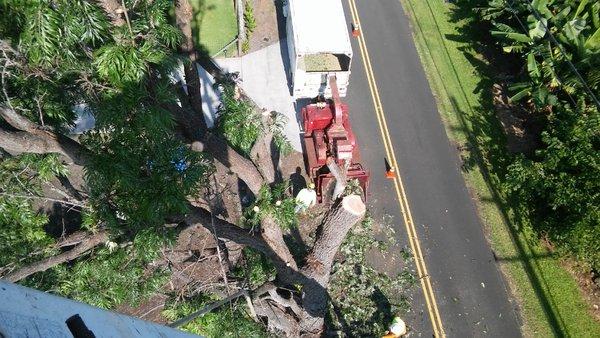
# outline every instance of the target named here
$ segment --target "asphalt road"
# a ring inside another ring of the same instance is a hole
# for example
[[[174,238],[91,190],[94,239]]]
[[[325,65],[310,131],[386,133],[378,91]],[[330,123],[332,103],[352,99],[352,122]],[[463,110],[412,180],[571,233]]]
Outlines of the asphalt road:
[[[433,288],[445,334],[449,337],[516,337],[521,336],[516,312],[485,236],[473,202],[461,175],[457,151],[448,140],[412,39],[409,21],[398,0],[357,0],[356,4],[385,115],[404,187]],[[345,101],[349,104],[352,124],[361,148],[362,162],[372,171],[370,206],[376,218],[386,214],[392,216],[400,244],[407,243],[407,236],[394,187],[384,176],[384,147],[357,39],[352,39],[354,54],[350,87]],[[433,331],[423,294],[417,284],[413,300],[413,312],[406,319],[415,336],[432,337]],[[348,23],[352,21],[347,0],[343,0]]]

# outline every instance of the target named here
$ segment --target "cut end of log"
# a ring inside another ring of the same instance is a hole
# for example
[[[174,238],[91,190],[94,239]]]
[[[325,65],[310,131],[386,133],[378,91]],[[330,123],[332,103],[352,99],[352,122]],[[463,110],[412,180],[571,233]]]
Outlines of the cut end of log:
[[[366,207],[362,200],[360,196],[356,195],[351,195],[344,197],[342,201],[342,205],[343,209],[354,215],[361,216],[366,212]]]

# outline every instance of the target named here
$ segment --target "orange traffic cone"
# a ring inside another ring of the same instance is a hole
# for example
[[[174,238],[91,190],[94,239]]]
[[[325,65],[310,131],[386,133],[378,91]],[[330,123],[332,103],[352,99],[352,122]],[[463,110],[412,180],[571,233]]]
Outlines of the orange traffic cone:
[[[386,171],[386,178],[392,179],[396,178],[396,175],[395,168],[390,166]]]
[[[354,37],[358,37],[360,34],[360,32],[358,24],[354,23],[352,23],[352,34]]]

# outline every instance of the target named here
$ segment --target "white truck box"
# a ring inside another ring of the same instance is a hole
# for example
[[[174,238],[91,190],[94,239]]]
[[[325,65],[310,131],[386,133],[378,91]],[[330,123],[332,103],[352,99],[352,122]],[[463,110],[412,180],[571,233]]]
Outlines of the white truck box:
[[[341,0],[287,0],[287,6],[283,9],[286,16],[287,44],[290,61],[290,72],[292,84],[292,93],[295,98],[313,98],[322,93],[325,97],[331,97],[331,90],[328,83],[328,77],[336,75],[339,92],[341,97],[345,96],[349,82],[352,51],[348,29]]]

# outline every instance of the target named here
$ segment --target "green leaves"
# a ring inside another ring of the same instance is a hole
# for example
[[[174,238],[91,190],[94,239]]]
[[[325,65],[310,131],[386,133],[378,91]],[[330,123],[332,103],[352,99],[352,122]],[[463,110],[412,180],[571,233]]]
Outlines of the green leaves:
[[[535,59],[535,57],[533,53],[529,53],[527,56],[527,67],[529,74],[531,78],[536,79],[540,77],[541,75],[538,65]]]
[[[232,147],[239,151],[247,157],[249,157],[253,146],[257,140],[260,134],[268,129],[273,135],[273,139],[277,148],[282,155],[288,155],[293,149],[283,131],[287,122],[287,118],[282,114],[275,112],[271,112],[270,117],[270,123],[263,122],[263,118],[250,102],[243,98],[235,99],[235,90],[233,84],[224,84],[222,88],[221,100],[222,104],[219,111],[216,123],[216,128],[227,140]]]
[[[578,18],[570,21],[564,26],[563,31],[566,37],[573,42],[576,43],[579,37],[579,35],[586,27],[586,21],[583,19]]]
[[[296,201],[290,193],[289,180],[272,186],[264,185],[259,192],[259,195],[255,202],[245,209],[242,222],[247,226],[259,226],[261,219],[267,215],[271,215],[275,220],[278,225],[284,229],[289,229],[297,226],[298,220],[295,211]]]
[[[271,337],[262,325],[253,321],[249,316],[244,302],[238,298],[238,300],[214,310],[182,326],[180,329],[195,334],[212,338],[236,338],[240,337],[255,338]],[[183,301],[176,300],[169,304],[162,313],[169,321],[175,321],[193,313],[217,301],[217,298],[200,294]]]
[[[254,15],[253,6],[252,2],[250,1],[244,1],[244,11],[243,15],[244,19],[244,24],[246,29],[248,33],[248,35],[252,33],[255,29],[256,27],[256,23]]]
[[[102,248],[95,252],[91,258],[81,260],[68,270],[61,270],[60,283],[58,289],[59,293],[67,297],[81,301],[91,305],[107,309],[113,309],[124,303],[134,306],[145,300],[163,286],[167,280],[165,271],[148,269],[146,265],[153,259],[157,257],[158,250],[169,243],[150,233],[155,230],[150,229],[136,236],[132,247],[117,248],[113,253],[107,248]]]
[[[573,17],[574,18],[575,18],[579,17],[584,10],[587,5],[589,1],[590,0],[581,0]]]
[[[410,263],[410,253],[405,249],[401,250],[405,257],[391,257],[395,253],[387,252],[386,247],[389,243],[378,241],[372,227],[374,221],[368,214],[363,221],[352,229],[344,241],[340,249],[341,260],[334,263],[330,284],[328,289],[331,301],[329,311],[334,327],[349,331],[358,336],[371,337],[382,336],[386,329],[385,325],[391,322],[389,315],[402,313],[411,311],[408,299],[409,290],[418,281],[408,267]],[[405,268],[396,276],[389,276],[374,269],[367,261],[366,257],[369,252],[386,252],[383,259],[398,259]],[[384,231],[391,231],[388,224],[380,224],[379,228],[384,229],[383,238],[393,238],[393,234]],[[377,311],[378,305],[390,303],[390,313],[386,314],[385,311]]]
[[[538,151],[535,161],[522,158],[517,159],[510,167],[506,185],[520,201],[533,211],[538,229],[548,234],[555,244],[564,252],[569,252],[586,261],[596,268],[600,265],[600,254],[597,250],[597,244],[600,240],[600,232],[596,231],[600,214],[600,152],[600,134],[598,130],[600,115],[596,109],[581,107],[575,110],[570,107],[557,104],[556,113],[542,139],[546,146]]]
[[[34,198],[42,195],[42,183],[49,180],[53,177],[66,174],[66,168],[60,161],[57,155],[33,155],[29,154],[15,157],[0,158],[0,268],[9,265],[13,268],[17,268],[23,265],[55,253],[57,249],[52,247],[54,240],[47,232],[45,228],[49,218],[42,212],[38,212],[33,207]]]
[[[86,180],[90,188],[90,197],[101,218],[109,221],[116,227],[126,227],[137,230],[147,226],[162,224],[167,215],[184,213],[187,209],[187,197],[198,193],[199,189],[206,181],[213,168],[202,154],[187,149],[170,134],[165,132],[158,134],[145,133],[144,129],[119,129],[110,132],[110,140],[103,142],[100,134],[89,134],[86,144],[96,143],[96,147],[92,161],[87,169]]]
[[[109,26],[106,16],[96,5],[88,1],[80,0],[59,0],[55,1],[34,0],[30,1],[24,1],[18,5],[13,4],[12,10],[17,15],[23,15],[22,19],[25,23],[23,30],[19,35],[31,62],[46,67],[63,67],[77,63],[86,57],[83,47],[88,44],[93,46],[107,39]]]
[[[574,66],[587,86],[597,93],[600,86],[600,7],[599,1],[541,0],[531,1],[531,6],[526,2],[514,2],[513,11],[503,9],[497,0],[489,0],[487,9],[481,10],[495,27],[491,35],[498,38],[504,52],[522,55],[522,63],[518,65],[523,71],[515,75],[514,82],[509,88],[512,102],[523,101],[522,107],[528,110],[531,115],[540,120],[545,129],[542,135],[543,146],[530,158],[518,158],[509,169],[507,188],[524,209],[531,213],[539,230],[548,236],[559,249],[586,261],[596,268],[600,267],[600,257],[598,250],[600,235],[598,228],[600,197],[600,163],[599,114],[578,74],[573,71]],[[559,46],[548,36],[550,32],[558,40]],[[574,100],[578,100],[577,107],[572,107]],[[527,27],[520,26],[527,21]]]
[[[526,35],[521,33],[510,32],[496,31],[491,31],[492,36],[502,37],[506,39],[511,40],[518,42],[529,43],[533,42],[533,39]]]
[[[262,130],[262,126],[261,117],[258,112],[254,110],[250,103],[242,99],[236,99],[234,96],[234,89],[233,85],[224,85],[221,97],[222,106],[219,113],[216,125],[217,130],[226,138],[232,147],[249,157],[252,147],[258,138],[259,134]]]
[[[61,28],[61,21],[58,12],[53,9],[49,6],[39,5],[30,7],[26,13],[27,19],[27,24],[25,33],[23,37],[23,41],[28,47],[28,55],[33,63],[50,64],[54,62],[57,56],[62,55],[59,42],[62,35]],[[63,55],[69,57],[68,53]]]
[[[598,28],[594,33],[594,34],[589,37],[585,42],[584,47],[591,50],[596,50],[600,49],[600,28]]]
[[[548,9],[548,3],[553,1],[545,0],[534,0],[532,1],[531,2],[531,7],[533,8],[543,16],[547,18],[549,18],[552,16],[552,12]]]
[[[542,20],[537,20],[537,18],[533,15],[529,15],[527,19],[529,28],[529,36],[533,39],[540,39],[544,37],[546,33],[546,28],[548,23],[547,19],[543,18],[540,19]]]
[[[179,45],[183,39],[183,35],[180,30],[173,26],[165,24],[156,28],[154,33],[161,42],[169,48],[176,49]]]
[[[140,51],[134,46],[112,45],[101,47],[96,54],[94,64],[99,74],[106,79],[119,86],[129,82],[137,82],[141,81],[145,74],[146,68],[146,63],[142,56]]]

